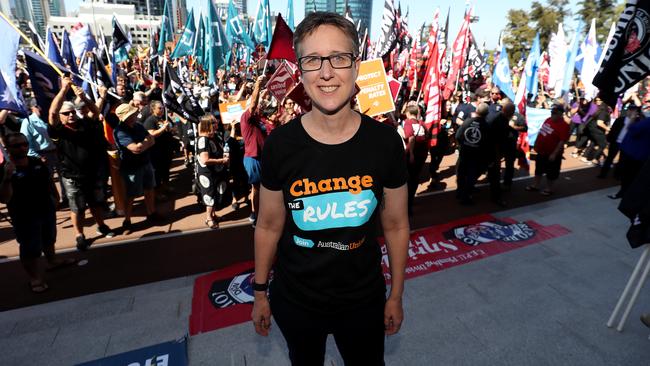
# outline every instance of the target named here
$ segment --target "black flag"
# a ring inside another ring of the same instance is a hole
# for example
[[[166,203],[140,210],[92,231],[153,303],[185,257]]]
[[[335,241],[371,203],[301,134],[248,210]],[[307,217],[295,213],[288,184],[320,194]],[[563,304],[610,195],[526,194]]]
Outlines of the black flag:
[[[602,99],[610,106],[614,106],[619,95],[650,74],[650,0],[628,0],[616,26],[616,31],[609,45],[603,62],[593,81],[594,85],[600,89]]]
[[[398,24],[396,18],[396,13],[394,7],[393,0],[385,0],[383,12],[380,37],[376,45],[375,54],[378,57],[383,57],[392,51],[396,44],[398,36]]]
[[[175,70],[171,66],[166,64],[164,68],[163,91],[162,99],[167,109],[179,115],[193,123],[199,123],[199,117],[204,114],[201,108],[192,93],[190,89],[184,86]]]

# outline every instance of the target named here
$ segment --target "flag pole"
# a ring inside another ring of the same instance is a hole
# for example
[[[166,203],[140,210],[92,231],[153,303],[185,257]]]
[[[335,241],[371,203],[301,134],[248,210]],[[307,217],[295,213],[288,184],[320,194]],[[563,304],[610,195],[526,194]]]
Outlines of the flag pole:
[[[33,43],[31,39],[24,34],[17,26],[12,23],[6,15],[2,12],[0,12],[0,16],[26,41],[29,45],[33,47],[38,54],[45,59],[52,68],[56,71],[59,76],[63,76],[63,72],[44,54],[42,50]]]

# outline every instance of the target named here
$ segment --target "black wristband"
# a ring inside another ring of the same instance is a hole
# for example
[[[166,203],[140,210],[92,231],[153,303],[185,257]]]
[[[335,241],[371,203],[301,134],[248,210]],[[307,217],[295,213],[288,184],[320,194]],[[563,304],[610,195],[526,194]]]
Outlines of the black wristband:
[[[268,287],[268,283],[260,284],[259,284],[254,281],[252,283],[253,290],[256,291],[267,291]]]

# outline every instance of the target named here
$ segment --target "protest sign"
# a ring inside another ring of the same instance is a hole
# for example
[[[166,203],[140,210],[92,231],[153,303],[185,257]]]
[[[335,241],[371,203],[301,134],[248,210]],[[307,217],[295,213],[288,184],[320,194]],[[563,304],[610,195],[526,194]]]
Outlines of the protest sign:
[[[361,62],[359,73],[356,82],[361,91],[357,96],[358,105],[361,112],[370,116],[376,116],[385,113],[391,112],[395,110],[395,106],[388,83],[383,63],[380,58]]]
[[[236,122],[240,122],[241,117],[247,107],[247,101],[238,101],[240,102],[220,103],[219,108],[221,118],[224,124],[230,124]]]
[[[291,69],[285,64],[287,63],[282,63],[276,70],[274,74],[270,78],[266,85],[269,92],[280,102],[284,99],[286,95],[290,92],[295,85],[296,81],[293,77],[293,73]]]

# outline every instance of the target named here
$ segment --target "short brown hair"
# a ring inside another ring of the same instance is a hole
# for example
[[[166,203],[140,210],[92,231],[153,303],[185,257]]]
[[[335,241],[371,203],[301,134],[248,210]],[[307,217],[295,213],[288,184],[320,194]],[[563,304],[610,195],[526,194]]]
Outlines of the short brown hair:
[[[217,122],[215,117],[209,114],[206,114],[201,117],[199,121],[198,129],[199,133],[206,133],[208,134],[214,132],[214,124]]]
[[[313,12],[306,15],[302,22],[299,23],[293,35],[293,42],[297,57],[301,57],[299,46],[306,36],[311,35],[318,27],[325,25],[330,25],[335,27],[342,31],[350,39],[352,48],[352,54],[357,55],[360,47],[358,33],[353,23],[344,17],[336,13],[330,12]]]

